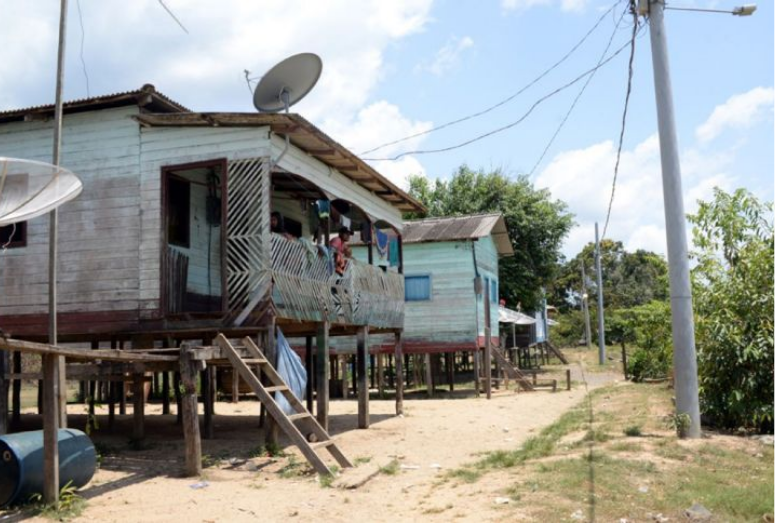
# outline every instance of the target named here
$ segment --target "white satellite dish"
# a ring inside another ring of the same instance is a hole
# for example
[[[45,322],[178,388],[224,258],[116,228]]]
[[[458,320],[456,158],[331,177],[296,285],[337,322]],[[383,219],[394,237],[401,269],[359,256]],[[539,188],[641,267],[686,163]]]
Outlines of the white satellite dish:
[[[0,226],[21,222],[40,216],[77,197],[82,190],[83,186],[79,178],[69,170],[48,163],[21,159],[0,157]]]
[[[310,92],[317,82],[322,72],[322,60],[318,55],[311,53],[302,53],[289,57],[277,64],[264,75],[259,82],[254,92],[254,105],[258,111],[272,113],[285,109],[286,113],[290,106],[295,104]]]

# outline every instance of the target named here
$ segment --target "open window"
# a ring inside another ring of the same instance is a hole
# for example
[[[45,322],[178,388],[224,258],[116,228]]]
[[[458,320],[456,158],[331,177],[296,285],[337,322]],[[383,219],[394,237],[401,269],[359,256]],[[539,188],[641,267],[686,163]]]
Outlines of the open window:
[[[222,314],[226,307],[225,262],[226,225],[225,220],[226,160],[216,160],[191,164],[164,167],[162,171],[163,232],[164,236],[162,288],[164,309],[167,314],[193,313]]]
[[[27,244],[27,221],[0,227],[0,248],[12,248],[25,247]]]

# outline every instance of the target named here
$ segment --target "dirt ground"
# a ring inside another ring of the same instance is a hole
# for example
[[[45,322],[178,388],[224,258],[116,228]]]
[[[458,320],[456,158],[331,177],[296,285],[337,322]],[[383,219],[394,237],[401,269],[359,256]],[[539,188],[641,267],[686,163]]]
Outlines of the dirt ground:
[[[368,430],[357,430],[357,403],[354,399],[331,401],[331,430],[345,454],[359,465],[341,473],[340,481],[378,469],[396,460],[399,468],[394,474],[381,472],[363,486],[351,490],[321,485],[317,475],[305,472],[304,461],[293,446],[286,448],[287,457],[255,457],[264,438],[258,426],[258,402],[216,403],[215,439],[203,441],[205,468],[202,478],[182,478],[183,440],[174,416],[160,416],[160,405],[149,405],[146,429],[148,446],[142,450],[129,450],[126,435],[131,433],[131,405],[127,416],[118,418],[111,435],[101,426],[94,437],[103,461],[93,480],[80,494],[89,501],[78,521],[179,521],[198,522],[266,520],[283,521],[290,519],[329,521],[404,521],[421,520],[500,521],[506,517],[497,501],[499,485],[484,480],[472,486],[440,482],[446,471],[476,459],[477,454],[498,449],[513,449],[583,399],[586,391],[577,368],[573,369],[574,390],[542,391],[516,394],[513,390],[496,392],[491,400],[473,397],[472,391],[439,394],[431,400],[418,393],[405,399],[405,416],[395,417],[393,400],[370,400],[371,426]],[[70,426],[81,429],[86,422],[83,406],[71,406]],[[615,381],[616,374],[588,376],[591,388]],[[36,416],[26,416],[33,424]]]

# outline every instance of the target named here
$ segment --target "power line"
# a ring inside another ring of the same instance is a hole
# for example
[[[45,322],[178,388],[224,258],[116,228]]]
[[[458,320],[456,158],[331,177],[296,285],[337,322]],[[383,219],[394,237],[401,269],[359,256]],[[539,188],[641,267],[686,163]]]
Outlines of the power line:
[[[85,77],[87,98],[91,97],[90,96],[90,89],[89,78],[85,60],[84,55],[85,30],[84,26],[80,0],[76,0],[77,10],[78,13],[81,31],[80,58],[81,63],[84,76]]]
[[[427,130],[412,134],[380,145],[360,153],[359,155],[362,156],[384,148],[393,145],[434,132],[483,115],[488,113],[499,107],[504,105],[523,93],[538,82],[563,63],[580,47],[597,28],[609,13],[611,13],[623,0],[617,0],[609,9],[604,12],[596,22],[588,31],[565,55],[530,82],[513,94],[491,106],[483,110],[440,125]]]
[[[168,7],[165,3],[164,0],[158,0],[158,2],[164,9],[173,19],[183,30],[186,34],[189,34],[189,31],[187,29],[171,10]]]
[[[552,145],[564,126],[587,87],[591,82],[595,75],[596,71],[590,74],[574,99],[568,110],[536,162],[535,163],[527,176],[532,176],[545,157]],[[613,42],[615,36],[627,11],[625,9],[618,19],[611,35],[604,50],[601,55],[598,64],[602,61],[608,52]]]
[[[615,193],[624,135],[626,127],[626,120],[628,109],[629,101],[632,89],[633,69],[636,39],[639,28],[637,12],[633,8],[632,13],[634,21],[631,41],[630,54],[628,66],[628,76],[627,87],[622,117],[622,120],[612,185],[610,198],[605,222],[601,238],[605,238],[610,219]]]
[[[415,155],[439,153],[457,149],[512,128],[521,123],[532,113],[535,108],[543,102],[575,84],[602,67],[615,58],[630,45],[629,41],[620,47],[609,57],[591,69],[583,73],[571,81],[538,99],[522,117],[515,121],[460,143],[451,146],[435,149],[408,151],[399,154],[392,157],[382,158],[363,158],[367,161],[395,161],[407,155]]]

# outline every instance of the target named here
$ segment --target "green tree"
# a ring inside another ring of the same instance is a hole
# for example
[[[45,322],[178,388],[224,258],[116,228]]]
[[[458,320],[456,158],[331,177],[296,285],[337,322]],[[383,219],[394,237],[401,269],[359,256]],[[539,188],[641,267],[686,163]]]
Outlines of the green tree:
[[[754,195],[742,189],[730,194],[715,188],[713,202],[701,202],[697,213],[689,217],[692,222],[696,265],[692,273],[696,323],[701,409],[706,418],[715,425],[732,429],[742,427],[773,432],[773,248],[772,203],[761,203]]]
[[[440,180],[433,182],[422,176],[410,176],[410,193],[427,207],[429,217],[462,215],[496,211],[503,213],[516,256],[503,259],[499,264],[501,296],[510,304],[521,303],[525,309],[538,308],[542,295],[542,288],[550,282],[556,273],[562,242],[573,225],[573,219],[565,203],[552,199],[548,191],[534,188],[526,176],[510,178],[499,169],[489,172],[473,170],[463,164],[448,181]]]
[[[603,280],[603,288],[606,308],[614,309],[627,308],[647,304],[654,300],[665,300],[668,296],[668,283],[667,266],[663,257],[655,253],[643,250],[632,252],[625,251],[621,242],[605,239],[601,241],[601,265]],[[562,265],[551,288],[554,302],[562,309],[575,306],[575,301],[571,304],[565,297],[581,291],[581,265],[583,261],[588,279],[592,284],[586,287],[593,303],[596,296],[594,243],[589,243],[573,259]]]

